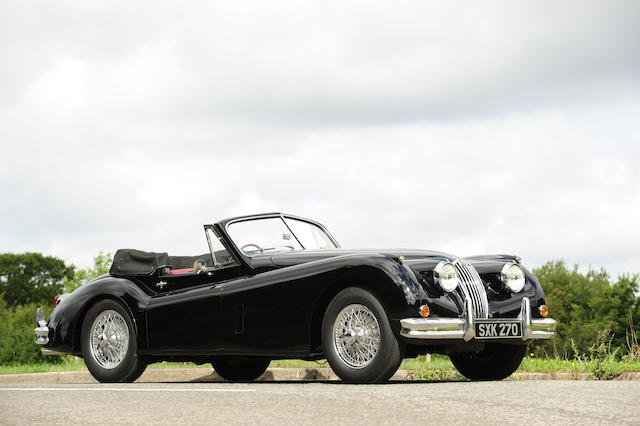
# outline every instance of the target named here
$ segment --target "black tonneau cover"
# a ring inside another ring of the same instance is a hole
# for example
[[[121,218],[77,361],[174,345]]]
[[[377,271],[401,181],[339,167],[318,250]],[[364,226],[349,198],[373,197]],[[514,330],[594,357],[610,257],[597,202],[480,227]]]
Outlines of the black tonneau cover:
[[[132,249],[120,249],[115,253],[113,262],[109,272],[113,275],[150,275],[155,272],[158,268],[167,267],[174,269],[191,268],[196,260],[204,260],[207,265],[213,265],[212,256],[208,253],[196,256],[170,256],[166,253],[160,253],[148,252]]]

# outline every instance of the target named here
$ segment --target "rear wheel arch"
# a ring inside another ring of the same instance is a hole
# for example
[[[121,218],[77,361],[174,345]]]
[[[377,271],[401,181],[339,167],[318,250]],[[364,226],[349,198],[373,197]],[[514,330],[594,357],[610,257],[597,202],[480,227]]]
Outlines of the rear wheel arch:
[[[88,311],[97,303],[104,300],[112,300],[115,302],[120,304],[126,311],[133,324],[135,334],[138,339],[138,344],[140,343],[139,339],[140,335],[139,330],[139,326],[131,308],[121,297],[113,294],[102,294],[92,298],[85,303],[77,318],[74,326],[73,349],[74,353],[82,353],[81,341],[82,329]]]
[[[145,370],[148,362],[146,358],[138,355],[136,328],[127,305],[108,297],[99,300],[90,307],[84,319],[81,333],[82,353],[85,364],[93,377],[101,383],[134,382]]]

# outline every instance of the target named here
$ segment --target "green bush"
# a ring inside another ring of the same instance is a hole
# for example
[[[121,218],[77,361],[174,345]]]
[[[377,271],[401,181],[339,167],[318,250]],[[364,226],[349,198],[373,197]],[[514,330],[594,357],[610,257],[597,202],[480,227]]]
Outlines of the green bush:
[[[608,330],[603,330],[598,333],[594,344],[588,350],[587,354],[580,352],[573,342],[574,357],[586,365],[592,379],[599,380],[610,380],[619,376],[621,372],[621,365],[616,361],[616,356],[621,347],[612,348],[612,344],[613,334]]]
[[[38,304],[19,305],[14,307],[9,307],[4,300],[0,297],[0,365],[38,363],[61,363],[63,359],[59,356],[45,356],[40,353],[41,346],[35,343],[35,338],[34,329],[36,325],[35,314]],[[50,314],[51,309],[43,307],[47,316]]]
[[[24,305],[31,303],[39,303],[48,304],[52,302],[54,297],[62,292],[64,280],[71,279],[74,275],[74,265],[67,266],[63,260],[55,257],[30,252],[21,254],[5,253],[0,253],[0,295],[9,306]]]
[[[580,273],[577,266],[570,270],[563,261],[552,261],[532,271],[543,287],[546,298],[546,302],[550,309],[550,316],[559,322],[555,338],[545,341],[539,341],[532,344],[530,350],[538,356],[549,356],[565,358],[573,358],[577,352],[582,354],[588,353],[596,341],[599,333],[606,329],[611,335],[611,346],[619,348],[618,357],[627,354],[628,348],[627,342],[630,329],[630,322],[637,324],[640,319],[640,298],[637,297],[639,275],[622,275],[615,282],[611,282],[608,273],[603,269],[599,271],[590,270],[586,273]]]

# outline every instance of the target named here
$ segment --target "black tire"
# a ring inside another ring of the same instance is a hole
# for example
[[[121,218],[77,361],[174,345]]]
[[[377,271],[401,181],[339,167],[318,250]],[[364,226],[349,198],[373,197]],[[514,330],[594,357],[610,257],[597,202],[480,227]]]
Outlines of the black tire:
[[[138,356],[138,361],[136,370],[133,372],[126,382],[133,382],[137,380],[145,371],[149,363],[144,357]]]
[[[84,318],[81,334],[81,349],[86,366],[94,378],[100,382],[104,383],[123,382],[131,382],[139,378],[146,368],[146,361],[137,355],[137,338],[133,322],[125,308],[118,302],[111,300],[101,300],[91,307]],[[119,315],[126,325],[126,329],[127,349],[122,359],[112,365],[107,365],[104,360],[100,360],[98,355],[99,349],[94,353],[91,347],[91,331],[95,324],[99,328],[95,320],[103,314],[107,315],[109,311],[113,311]]]
[[[386,381],[396,372],[402,360],[401,346],[392,331],[384,308],[375,296],[365,289],[357,287],[350,287],[337,294],[326,309],[322,324],[322,345],[324,353],[333,371],[345,382],[360,383],[374,383]],[[364,317],[374,315],[377,322],[377,331],[375,322],[370,322],[368,327],[361,328],[360,331],[354,330],[356,334],[361,332],[366,334],[357,337],[350,342],[346,343],[346,339],[353,339],[352,335],[342,334],[341,338],[335,337],[334,326],[339,328],[341,324],[336,324],[336,320],[340,321],[338,316],[350,309],[355,309]],[[360,352],[367,361],[356,360],[344,349],[348,347],[355,351],[373,343],[365,339],[371,334],[375,335],[379,332],[379,341],[377,349],[373,355]],[[360,343],[359,338],[364,338],[365,343]]]
[[[453,364],[460,373],[468,379],[476,381],[501,380],[508,377],[517,370],[527,350],[527,345],[512,345],[492,343],[487,343],[482,351],[478,352],[472,352],[454,353],[449,356]]]
[[[215,357],[211,362],[214,369],[221,377],[228,381],[235,382],[247,382],[255,380],[265,372],[270,363],[270,359],[259,357],[223,356],[225,357]]]

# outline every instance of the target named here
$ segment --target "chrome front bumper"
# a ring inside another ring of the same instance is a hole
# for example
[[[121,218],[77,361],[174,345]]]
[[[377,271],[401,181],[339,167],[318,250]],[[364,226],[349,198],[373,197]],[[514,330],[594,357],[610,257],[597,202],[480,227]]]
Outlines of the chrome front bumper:
[[[465,301],[465,315],[461,318],[407,318],[401,320],[401,335],[407,338],[418,339],[429,339],[433,340],[446,339],[461,339],[469,341],[475,338],[475,319],[473,313],[471,300],[467,297]],[[557,322],[551,318],[535,319],[531,317],[531,309],[529,297],[522,298],[521,312],[516,320],[522,321],[523,341],[538,339],[547,339],[554,336]]]
[[[48,344],[49,340],[49,329],[46,322],[42,308],[38,308],[36,312],[36,320],[37,326],[34,330],[35,334],[35,343],[42,345]]]

